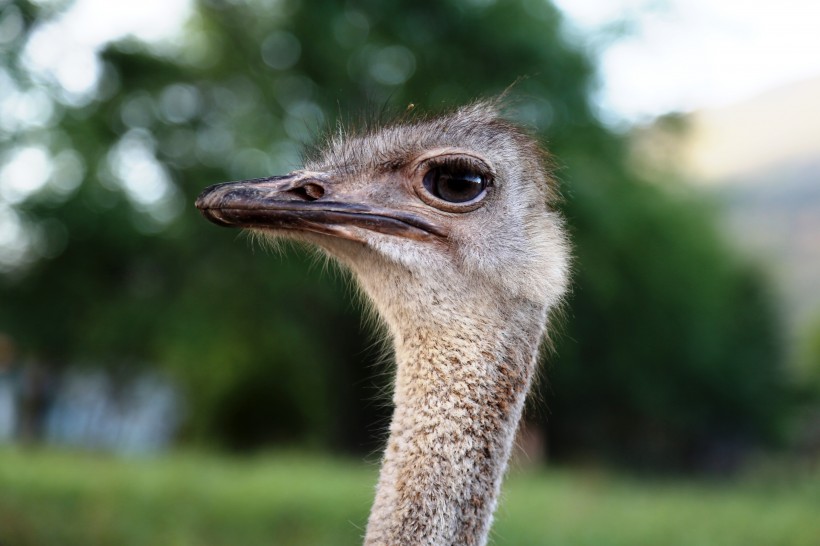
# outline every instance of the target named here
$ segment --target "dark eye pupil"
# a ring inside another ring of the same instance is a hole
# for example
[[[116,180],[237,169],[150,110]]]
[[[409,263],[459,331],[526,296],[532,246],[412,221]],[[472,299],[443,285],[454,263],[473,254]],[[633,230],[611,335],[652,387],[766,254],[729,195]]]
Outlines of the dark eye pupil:
[[[486,178],[478,173],[466,171],[451,171],[439,167],[431,169],[425,176],[423,180],[424,187],[433,195],[448,202],[459,203],[469,201],[479,196],[485,189],[487,185]]]

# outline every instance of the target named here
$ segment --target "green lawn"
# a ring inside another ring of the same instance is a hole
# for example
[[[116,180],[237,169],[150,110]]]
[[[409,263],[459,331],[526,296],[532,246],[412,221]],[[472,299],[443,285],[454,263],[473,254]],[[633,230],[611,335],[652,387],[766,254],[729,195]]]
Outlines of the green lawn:
[[[180,454],[154,459],[120,459],[76,453],[0,449],[0,543],[4,546],[51,545],[69,546],[216,545],[359,545],[376,478],[376,467],[313,456],[290,454],[271,454],[251,459],[231,459],[199,454]],[[501,545],[640,545],[663,546],[686,545],[820,545],[820,475],[713,484],[678,481],[647,482],[606,473],[563,470],[512,473],[507,481],[490,544]]]

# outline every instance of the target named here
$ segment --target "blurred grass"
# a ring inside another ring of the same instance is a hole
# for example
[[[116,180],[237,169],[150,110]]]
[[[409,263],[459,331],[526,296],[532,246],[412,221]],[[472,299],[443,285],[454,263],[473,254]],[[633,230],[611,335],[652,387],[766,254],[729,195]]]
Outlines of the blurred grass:
[[[376,467],[317,456],[284,453],[239,459],[200,454],[182,453],[154,459],[124,459],[45,450],[0,449],[0,544],[7,546],[50,545],[72,546],[161,544],[168,545],[360,545],[376,477]],[[716,484],[680,480],[644,481],[599,471],[556,470],[532,472],[514,471],[507,481],[490,544],[529,545],[817,545],[820,541],[820,475],[757,478]]]

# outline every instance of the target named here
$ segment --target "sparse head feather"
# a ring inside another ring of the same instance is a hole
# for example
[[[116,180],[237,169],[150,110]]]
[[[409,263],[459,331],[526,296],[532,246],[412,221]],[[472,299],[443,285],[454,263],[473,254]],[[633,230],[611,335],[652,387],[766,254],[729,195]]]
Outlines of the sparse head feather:
[[[530,132],[504,118],[502,114],[506,98],[502,97],[480,100],[440,114],[423,113],[417,108],[409,109],[400,115],[387,120],[368,120],[355,125],[338,124],[333,132],[327,133],[309,152],[305,160],[305,167],[314,171],[332,168],[348,171],[372,169],[400,162],[431,149],[453,146],[456,142],[460,147],[492,151],[507,156],[510,161],[518,162],[531,173],[542,173],[542,177],[533,181],[543,194],[543,202],[550,207],[559,201],[557,183],[551,175],[553,166],[549,155]]]

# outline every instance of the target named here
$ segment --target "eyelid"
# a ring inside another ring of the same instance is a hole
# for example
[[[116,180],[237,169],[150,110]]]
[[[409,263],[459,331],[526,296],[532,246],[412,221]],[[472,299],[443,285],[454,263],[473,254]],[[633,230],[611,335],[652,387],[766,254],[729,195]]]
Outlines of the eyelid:
[[[474,156],[466,154],[453,153],[433,156],[425,159],[419,162],[416,168],[417,171],[424,169],[428,170],[441,167],[450,167],[456,169],[462,168],[466,170],[474,171],[487,179],[487,184],[490,186],[495,178],[495,174],[490,166],[483,160]]]

